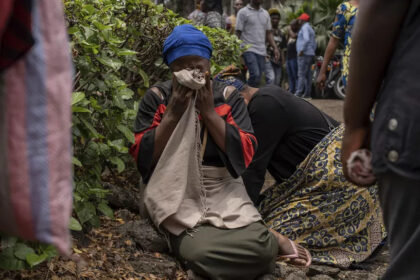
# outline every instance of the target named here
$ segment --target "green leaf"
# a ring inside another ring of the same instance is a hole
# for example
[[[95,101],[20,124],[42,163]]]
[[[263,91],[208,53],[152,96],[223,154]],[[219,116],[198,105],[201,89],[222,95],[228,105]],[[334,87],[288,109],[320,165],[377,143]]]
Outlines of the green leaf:
[[[77,33],[79,30],[79,28],[75,26],[68,28],[68,34],[71,34],[69,35]]]
[[[88,223],[94,227],[96,228],[100,226],[100,220],[98,216],[95,216],[91,218]]]
[[[102,202],[98,205],[98,209],[106,216],[113,219],[114,218],[114,214],[112,209],[106,204]]]
[[[124,153],[128,152],[128,148],[124,145],[124,140],[122,139],[117,139],[119,140],[108,141],[108,146],[112,147],[113,148],[119,152]]]
[[[117,71],[122,66],[122,62],[119,59],[107,57],[103,56],[105,57],[97,57],[96,59],[103,64],[110,67],[114,70]]]
[[[14,249],[14,253],[15,257],[16,257],[21,260],[26,260],[26,257],[28,254],[35,253],[34,249],[33,249],[25,244],[23,243],[17,243]]]
[[[96,9],[93,5],[84,5],[82,11],[88,13],[88,14],[92,14],[95,13]]]
[[[72,100],[71,104],[72,106],[85,99],[85,94],[82,92],[73,92],[72,95]]]
[[[75,113],[90,113],[92,112],[88,109],[83,107],[79,107],[75,106],[77,107],[72,107],[72,112]]]
[[[95,128],[94,128],[90,122],[83,117],[80,117],[80,119],[82,122],[86,127],[93,135],[93,137],[98,137],[99,135],[99,134]]]
[[[53,245],[45,244],[41,244],[43,243],[39,244],[39,249],[42,253],[47,255],[47,258],[51,258],[57,255],[57,251],[55,247]]]
[[[117,170],[120,174],[125,169],[125,165],[123,161],[118,157],[112,157],[109,159],[111,163],[115,164],[117,166]]]
[[[44,254],[38,255],[34,253],[29,253],[31,254],[26,255],[26,262],[31,266],[29,267],[33,267],[43,262],[48,258],[47,254]]]
[[[1,247],[2,249],[14,247],[17,242],[17,237],[9,236],[1,236]]]
[[[134,93],[131,89],[127,88],[123,88],[125,89],[122,89],[118,91],[118,95],[124,100],[128,100],[132,98],[134,94]]]
[[[0,254],[0,269],[7,270],[18,270],[27,269],[25,261],[19,259],[14,256],[14,248],[9,247],[11,248],[6,248],[1,250],[3,251]]]
[[[109,157],[111,152],[110,148],[108,147],[109,146],[103,143],[99,143],[99,148],[100,154],[106,157]]]
[[[130,143],[134,143],[135,142],[134,133],[126,126],[122,125],[118,125],[117,128],[120,132],[121,131]]]
[[[76,213],[78,217],[81,224],[83,224],[88,221],[93,217],[96,216],[96,211],[95,207],[92,203],[88,202],[84,202],[80,207],[78,207],[79,209],[76,208]]]
[[[147,74],[140,68],[139,71],[139,73],[141,76],[142,77],[144,86],[147,88],[149,87],[149,78]]]
[[[131,50],[123,48],[124,49],[120,49],[117,51],[117,55],[122,56],[127,56],[136,55],[138,52]]]
[[[82,227],[78,221],[73,217],[71,217],[70,222],[69,229],[75,231],[81,231],[82,229]]]
[[[92,36],[93,36],[95,32],[89,27],[87,26],[82,26],[82,27],[84,30],[84,35],[86,39],[88,39]],[[90,44],[88,42],[84,41],[82,41],[86,44]]]
[[[125,103],[123,98],[120,96],[114,95],[113,98],[113,106],[115,106],[123,110],[126,110],[127,107]]]
[[[103,31],[103,30],[107,30],[111,29],[111,26],[108,26],[101,23],[95,20],[94,22],[93,20],[93,23],[98,30]]]
[[[155,66],[158,67],[162,65],[163,64],[163,60],[162,57],[159,57],[154,63]]]

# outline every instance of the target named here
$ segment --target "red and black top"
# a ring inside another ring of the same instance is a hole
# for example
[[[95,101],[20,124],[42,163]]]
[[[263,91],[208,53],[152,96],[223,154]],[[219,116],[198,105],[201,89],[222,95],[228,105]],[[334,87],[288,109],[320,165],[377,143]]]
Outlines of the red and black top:
[[[222,152],[215,143],[209,133],[203,160],[203,165],[220,167],[225,166],[233,177],[237,178],[243,173],[250,163],[256,150],[257,143],[243,98],[236,90],[225,100],[223,93],[226,86],[223,82],[213,81],[213,88],[215,110],[226,122],[226,152]],[[153,171],[152,161],[154,145],[155,129],[160,123],[167,106],[171,97],[172,81],[167,82],[153,86],[159,89],[163,96],[163,99],[149,89],[140,103],[135,124],[135,144],[131,147],[130,152],[135,159],[139,170],[145,183],[147,183]]]

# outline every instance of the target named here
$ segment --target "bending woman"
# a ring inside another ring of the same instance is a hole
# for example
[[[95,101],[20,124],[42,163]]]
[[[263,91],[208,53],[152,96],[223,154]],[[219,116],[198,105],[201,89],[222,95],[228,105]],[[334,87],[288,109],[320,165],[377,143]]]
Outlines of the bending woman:
[[[218,75],[216,79],[237,87],[240,91],[248,105],[248,109],[259,147],[252,162],[243,176],[249,195],[259,206],[259,210],[264,220],[271,228],[284,235],[310,250],[314,263],[329,264],[347,267],[353,262],[361,262],[370,256],[386,236],[382,220],[382,214],[379,203],[376,185],[366,188],[358,187],[345,179],[340,158],[343,127],[308,102],[274,85],[266,86],[259,89],[250,87],[237,78],[238,70],[230,68]],[[277,182],[259,197],[265,178],[267,169]]]
[[[163,53],[165,63],[169,66],[174,75],[172,80],[156,85],[147,91],[140,105],[135,126],[136,141],[131,150],[146,184],[145,203],[150,216],[155,224],[169,239],[172,251],[186,268],[203,277],[213,279],[253,279],[262,274],[270,273],[274,268],[277,254],[290,255],[296,264],[310,265],[310,255],[306,250],[277,233],[271,232],[263,223],[260,215],[247,194],[242,180],[240,176],[252,160],[256,147],[256,142],[244,101],[235,89],[219,82],[213,82],[209,79],[210,63],[212,48],[208,38],[200,31],[190,25],[182,25],[175,28],[165,41]]]

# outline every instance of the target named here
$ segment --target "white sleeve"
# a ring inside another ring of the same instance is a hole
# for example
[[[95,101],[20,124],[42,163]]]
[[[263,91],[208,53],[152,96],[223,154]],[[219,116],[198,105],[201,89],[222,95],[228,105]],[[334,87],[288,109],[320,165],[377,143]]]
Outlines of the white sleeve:
[[[242,31],[244,27],[245,21],[245,16],[243,11],[242,9],[240,10],[239,11],[237,15],[236,22],[235,32],[236,30],[238,31]]]
[[[268,13],[269,12],[266,12],[267,18],[268,24],[267,22],[266,29],[267,30],[272,30],[271,19]]]

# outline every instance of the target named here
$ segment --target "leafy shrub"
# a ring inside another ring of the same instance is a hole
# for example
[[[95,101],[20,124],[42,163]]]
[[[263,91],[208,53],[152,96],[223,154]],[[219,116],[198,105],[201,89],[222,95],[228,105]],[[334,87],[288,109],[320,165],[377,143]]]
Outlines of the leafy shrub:
[[[64,0],[66,14],[72,46],[73,58],[76,71],[72,103],[73,115],[73,132],[75,176],[75,188],[74,199],[76,216],[82,225],[99,226],[98,211],[112,218],[112,210],[108,207],[106,199],[107,191],[102,188],[101,179],[105,170],[113,174],[124,172],[127,166],[133,167],[132,161],[128,155],[128,148],[134,140],[132,128],[140,99],[147,88],[157,81],[169,79],[169,69],[162,62],[161,54],[163,42],[175,26],[190,22],[160,5],[154,5],[148,0]],[[200,27],[213,44],[214,54],[212,61],[212,73],[218,72],[223,67],[239,61],[240,50],[238,37],[229,35],[225,30]]]
[[[7,270],[19,270],[24,269],[31,268],[55,256],[56,252],[55,248],[51,245],[47,245],[35,242],[24,242],[15,237],[2,237],[1,240],[0,265],[0,269]]]

